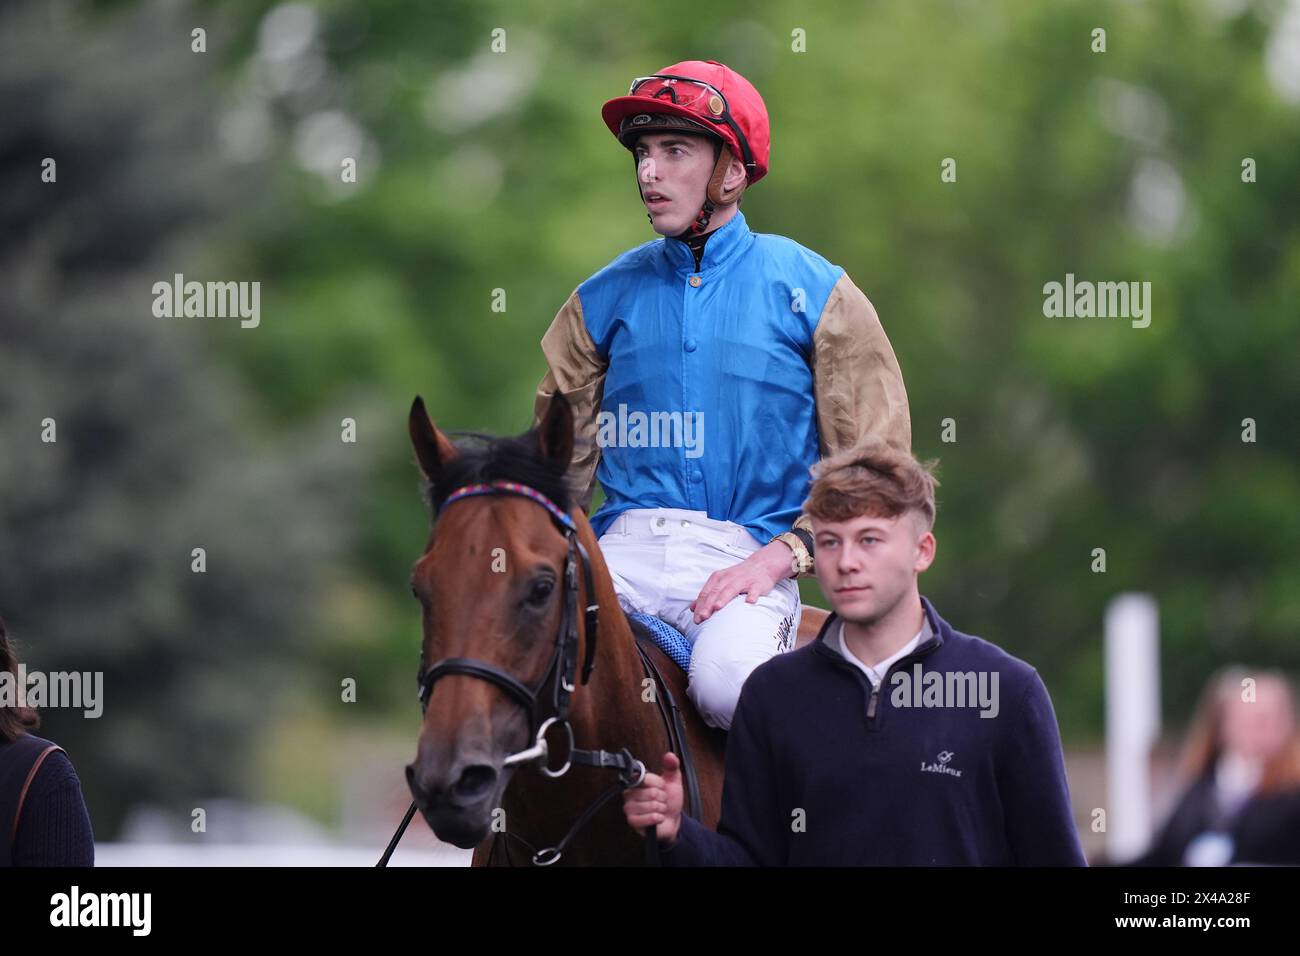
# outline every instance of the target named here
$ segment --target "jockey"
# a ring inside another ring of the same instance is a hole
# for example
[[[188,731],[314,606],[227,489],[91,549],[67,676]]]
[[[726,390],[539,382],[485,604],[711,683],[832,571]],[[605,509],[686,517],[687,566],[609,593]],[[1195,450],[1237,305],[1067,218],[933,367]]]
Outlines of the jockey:
[[[657,616],[683,633],[692,645],[688,694],[707,723],[727,730],[744,681],[759,664],[794,646],[802,608],[796,579],[812,569],[811,520],[800,513],[815,462],[872,436],[911,451],[908,399],[895,355],[871,303],[842,268],[788,238],[751,231],[739,206],[743,191],[767,173],[770,135],[766,107],[747,79],[716,61],[685,61],[633,81],[628,94],[603,104],[603,121],[634,158],[638,190],[657,238],[620,255],[574,290],[540,341],[549,367],[535,395],[535,421],[540,421],[556,388],[573,405],[576,442],[570,473],[583,507],[589,510],[595,477],[606,495],[591,521],[624,611]]]

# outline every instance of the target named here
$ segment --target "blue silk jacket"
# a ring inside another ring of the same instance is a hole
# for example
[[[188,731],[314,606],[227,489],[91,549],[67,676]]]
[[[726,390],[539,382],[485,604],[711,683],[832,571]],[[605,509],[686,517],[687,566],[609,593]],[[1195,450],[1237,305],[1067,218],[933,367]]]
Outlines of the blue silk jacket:
[[[810,484],[809,469],[823,453],[834,452],[873,432],[910,449],[908,405],[897,361],[870,303],[839,267],[788,238],[752,232],[740,210],[707,240],[698,272],[691,248],[676,238],[659,238],[627,251],[579,285],[542,340],[550,369],[538,390],[535,412],[539,420],[553,389],[560,388],[573,405],[580,446],[575,451],[573,472],[588,494],[592,466],[606,498],[590,521],[598,537],[624,509],[664,507],[703,511],[711,518],[739,523],[763,543],[794,524]]]

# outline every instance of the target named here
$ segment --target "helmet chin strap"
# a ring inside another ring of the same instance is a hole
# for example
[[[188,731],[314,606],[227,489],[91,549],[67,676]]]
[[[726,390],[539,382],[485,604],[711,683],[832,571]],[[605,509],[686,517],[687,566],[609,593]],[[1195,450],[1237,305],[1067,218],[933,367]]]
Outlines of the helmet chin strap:
[[[707,229],[712,215],[716,208],[712,200],[707,197],[696,218],[687,229],[680,234],[677,238],[683,238],[704,233]]]

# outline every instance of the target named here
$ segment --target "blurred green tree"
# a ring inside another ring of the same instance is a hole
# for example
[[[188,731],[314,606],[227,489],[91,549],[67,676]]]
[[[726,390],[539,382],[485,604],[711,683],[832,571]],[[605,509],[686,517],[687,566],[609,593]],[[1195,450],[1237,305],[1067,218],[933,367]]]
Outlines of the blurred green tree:
[[[132,803],[155,801],[187,814],[199,798],[253,792],[249,743],[315,680],[310,651],[325,623],[317,613],[347,545],[349,485],[364,473],[362,456],[343,444],[332,421],[268,431],[257,402],[212,359],[217,339],[257,333],[225,320],[159,319],[152,315],[152,283],[210,264],[200,255],[220,236],[226,207],[257,203],[257,189],[228,175],[216,157],[212,86],[203,57],[190,54],[187,21],[159,9],[96,20],[59,17],[37,2],[0,9],[0,177],[3,181],[0,307],[0,604],[30,670],[103,672],[103,716],[86,720],[79,710],[45,709],[41,732],[65,746],[82,779],[97,838],[112,837]],[[206,573],[192,572],[192,548],[206,551]],[[55,159],[55,182],[41,181],[44,158]],[[44,419],[55,422],[56,442],[42,441]]]

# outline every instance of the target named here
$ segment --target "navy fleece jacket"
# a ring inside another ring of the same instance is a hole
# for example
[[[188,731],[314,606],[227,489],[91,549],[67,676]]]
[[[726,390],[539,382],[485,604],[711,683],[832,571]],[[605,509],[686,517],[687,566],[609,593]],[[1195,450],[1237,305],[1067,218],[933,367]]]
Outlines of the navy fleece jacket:
[[[1072,814],[1058,728],[1048,692],[1034,668],[985,640],[954,631],[922,597],[932,636],[892,666],[874,697],[868,677],[825,640],[840,621],[833,613],[812,643],[759,665],[743,686],[728,739],[721,817],[717,833],[684,815],[676,842],[660,856],[666,865],[1085,865]],[[983,704],[973,689],[982,678]]]

